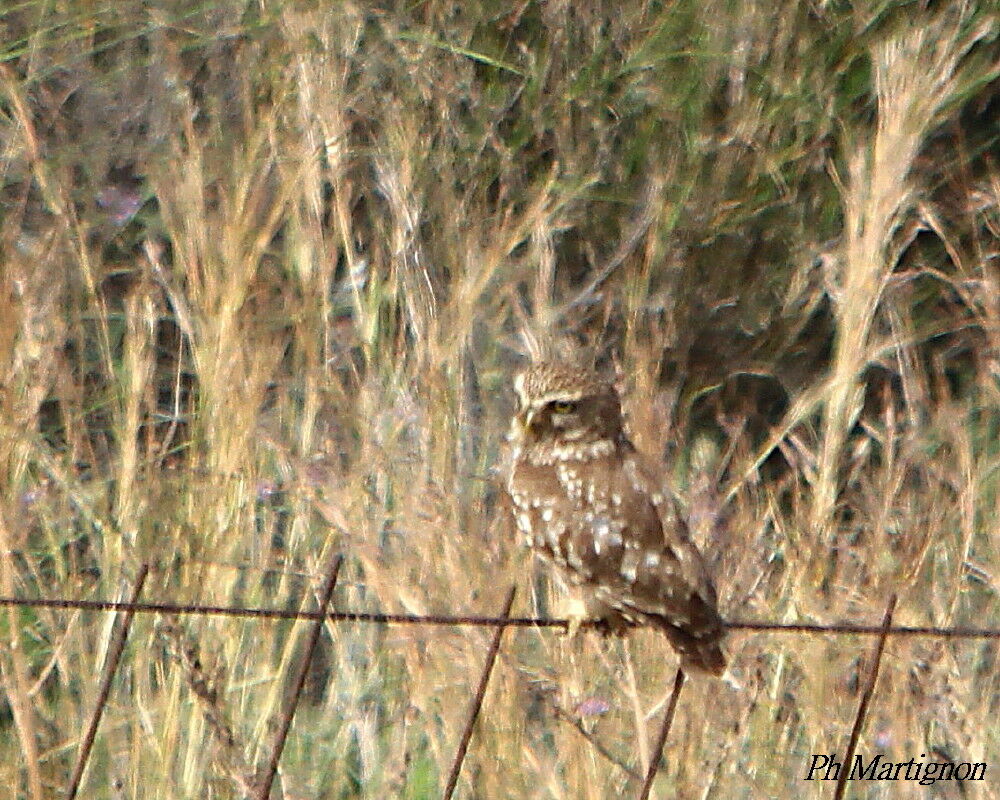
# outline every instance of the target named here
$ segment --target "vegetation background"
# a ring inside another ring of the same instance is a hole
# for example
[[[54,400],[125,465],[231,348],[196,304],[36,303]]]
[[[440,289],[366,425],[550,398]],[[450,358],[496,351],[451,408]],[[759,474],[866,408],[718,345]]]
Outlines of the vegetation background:
[[[495,614],[510,584],[520,587],[514,613],[558,613],[544,581],[515,543],[501,494],[504,432],[514,403],[508,380],[526,356],[525,334],[573,348],[621,383],[637,444],[657,457],[690,516],[730,619],[877,623],[895,591],[898,624],[997,626],[1000,584],[997,402],[1000,52],[996,3],[692,0],[411,2],[7,0],[0,18],[0,595],[115,599],[126,595],[143,561],[152,565],[144,600],[313,609],[321,567],[334,551],[346,556],[334,602],[343,610]],[[265,751],[307,624],[138,615],[83,784],[85,798],[238,798]],[[458,789],[462,798],[593,798],[635,794],[676,661],[653,631],[615,642],[520,628],[508,632]],[[285,752],[275,798],[422,798],[439,796],[491,631],[354,624],[328,626]],[[843,753],[873,644],[871,638],[733,633],[728,678],[686,685],[654,793],[661,798],[831,797],[833,785],[802,782],[812,753]],[[890,758],[987,762],[986,782],[852,785],[852,798],[1000,798],[1000,677],[996,639],[891,639],[860,752]],[[109,614],[8,608],[0,612],[0,794],[33,800],[61,796],[96,696],[113,624]]]

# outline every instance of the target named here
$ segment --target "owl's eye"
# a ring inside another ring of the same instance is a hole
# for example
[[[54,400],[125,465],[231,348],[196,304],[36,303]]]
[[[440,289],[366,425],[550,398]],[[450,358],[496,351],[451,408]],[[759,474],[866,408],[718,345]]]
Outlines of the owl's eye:
[[[550,406],[554,412],[558,414],[566,414],[571,412],[575,409],[576,405],[575,403],[568,401],[553,401]]]

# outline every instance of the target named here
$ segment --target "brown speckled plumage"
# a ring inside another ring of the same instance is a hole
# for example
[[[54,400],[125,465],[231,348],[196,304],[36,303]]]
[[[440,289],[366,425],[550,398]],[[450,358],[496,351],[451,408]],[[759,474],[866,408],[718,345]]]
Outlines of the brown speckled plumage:
[[[620,631],[632,626],[650,624],[662,629],[686,666],[720,675],[726,666],[719,644],[725,630],[716,608],[716,594],[702,559],[672,501],[656,487],[624,432],[620,401],[614,387],[592,372],[550,362],[533,365],[514,379],[521,406],[511,429],[512,467],[508,486],[517,526],[528,546],[554,566],[554,576],[582,606],[582,614],[602,620],[608,629]]]

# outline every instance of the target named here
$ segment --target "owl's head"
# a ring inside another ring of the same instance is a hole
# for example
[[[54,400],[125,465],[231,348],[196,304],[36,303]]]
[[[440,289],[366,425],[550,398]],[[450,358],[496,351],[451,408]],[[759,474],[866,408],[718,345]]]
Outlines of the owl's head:
[[[512,438],[524,445],[543,444],[565,445],[606,440],[616,441],[624,434],[620,401],[613,386],[591,371],[551,362],[532,364],[514,378],[514,387],[520,402],[519,410],[514,419]]]

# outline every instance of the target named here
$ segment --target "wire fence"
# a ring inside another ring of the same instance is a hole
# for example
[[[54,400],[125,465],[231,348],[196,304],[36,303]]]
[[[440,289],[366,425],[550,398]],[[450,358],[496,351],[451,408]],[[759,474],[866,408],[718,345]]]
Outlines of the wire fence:
[[[258,800],[268,800],[306,677],[325,622],[350,622],[393,625],[478,626],[495,628],[476,689],[468,707],[443,794],[444,800],[450,800],[454,794],[501,646],[504,631],[511,627],[555,628],[570,629],[567,619],[508,616],[515,597],[515,587],[511,586],[498,616],[389,614],[327,610],[344,560],[341,554],[334,554],[325,568],[316,611],[144,602],[139,601],[150,567],[141,565],[128,601],[101,601],[66,598],[32,598],[0,597],[0,607],[42,608],[116,612],[122,616],[110,646],[95,706],[81,742],[66,797],[73,800],[77,795],[135,614],[189,615],[312,621],[307,644],[296,669],[291,691],[286,693],[265,764],[245,784],[246,794]],[[876,687],[885,646],[890,637],[928,636],[937,638],[1000,639],[1000,629],[990,628],[915,626],[892,626],[896,600],[895,594],[890,599],[881,625],[843,624],[804,624],[738,620],[725,621],[725,629],[790,634],[820,634],[873,636],[877,639],[849,740],[845,762],[851,764]],[[637,799],[648,800],[685,681],[683,669],[678,669]],[[841,800],[845,794],[849,770],[841,770],[833,800]],[[595,627],[599,622],[584,622],[581,627]]]

